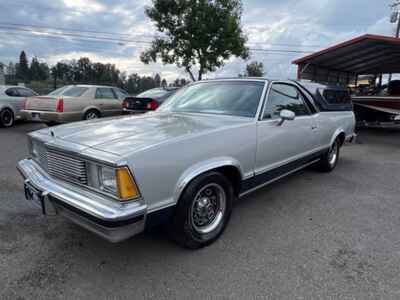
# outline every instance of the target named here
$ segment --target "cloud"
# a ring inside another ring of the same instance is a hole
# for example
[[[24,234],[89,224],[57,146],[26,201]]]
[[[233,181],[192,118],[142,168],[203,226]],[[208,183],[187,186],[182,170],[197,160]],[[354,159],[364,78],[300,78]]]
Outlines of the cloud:
[[[393,25],[388,22],[390,0],[375,1],[355,0],[350,1],[346,0],[284,0],[276,1],[254,0],[243,0],[244,13],[242,19],[243,27],[249,38],[250,48],[311,51],[316,51],[344,40],[366,33],[393,35]],[[144,14],[144,6],[151,4],[151,0],[55,0],[50,2],[46,0],[37,0],[29,2],[18,0],[5,0],[0,3],[0,22],[23,24],[33,24],[51,27],[71,28],[73,34],[83,34],[79,31],[98,31],[101,36],[139,41],[150,41],[157,32],[154,26]],[[0,61],[7,63],[11,60],[16,61],[21,50],[25,50],[29,57],[36,56],[53,64],[59,59],[77,59],[81,56],[87,56],[95,61],[114,63],[123,71],[149,75],[159,73],[166,77],[173,79],[177,76],[185,76],[184,72],[174,66],[165,66],[160,63],[147,65],[142,64],[139,59],[140,52],[147,46],[142,43],[125,43],[98,41],[69,37],[37,35],[33,36],[27,33],[11,31],[0,27],[0,38],[2,42],[0,50]],[[268,76],[278,78],[295,77],[296,69],[290,62],[304,55],[300,53],[276,53],[253,51],[251,60],[263,62]],[[247,62],[240,59],[232,59],[221,69],[206,77],[231,77],[243,72]]]

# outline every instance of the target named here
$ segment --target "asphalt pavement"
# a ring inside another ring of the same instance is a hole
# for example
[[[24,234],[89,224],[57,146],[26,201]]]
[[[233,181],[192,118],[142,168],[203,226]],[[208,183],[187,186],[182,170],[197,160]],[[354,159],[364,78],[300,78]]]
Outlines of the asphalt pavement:
[[[281,299],[400,299],[400,131],[364,130],[360,132],[358,142],[342,148],[340,163],[333,173],[322,174],[312,170],[302,171],[258,191],[237,202],[228,228],[219,240],[209,247],[197,251],[183,250],[168,240],[162,229],[153,230],[119,244],[111,244],[60,217],[44,217],[24,199],[22,181],[15,167],[18,160],[27,156],[26,133],[45,126],[41,124],[19,124],[7,130],[0,127],[0,299],[123,299],[160,298],[165,299],[188,298],[194,299],[223,298],[241,299],[254,298]]]

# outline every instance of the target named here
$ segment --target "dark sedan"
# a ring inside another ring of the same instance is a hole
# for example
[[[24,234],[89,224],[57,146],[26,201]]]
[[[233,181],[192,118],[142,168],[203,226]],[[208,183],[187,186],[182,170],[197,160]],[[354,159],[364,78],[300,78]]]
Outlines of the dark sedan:
[[[153,111],[157,109],[164,101],[175,93],[179,89],[175,87],[169,88],[156,88],[148,90],[134,97],[127,97],[123,102],[123,108],[125,112],[138,113],[143,113],[149,111]]]

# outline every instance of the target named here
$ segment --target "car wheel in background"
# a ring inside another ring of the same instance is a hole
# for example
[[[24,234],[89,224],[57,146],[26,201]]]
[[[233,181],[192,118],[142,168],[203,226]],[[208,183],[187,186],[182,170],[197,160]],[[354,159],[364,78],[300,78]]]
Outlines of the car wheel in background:
[[[13,111],[7,108],[6,108],[0,111],[0,126],[3,127],[11,127],[14,125],[15,119]]]
[[[316,165],[319,171],[326,172],[330,172],[335,168],[337,164],[339,159],[340,149],[341,144],[339,138],[336,138],[335,140],[327,152],[322,156],[320,161]]]
[[[100,114],[97,110],[91,109],[87,111],[84,116],[84,120],[90,120],[100,118]]]
[[[232,209],[232,205],[234,197],[233,187],[227,178],[218,172],[208,172],[197,177],[188,185],[182,194],[168,227],[171,238],[183,247],[191,249],[197,249],[208,245],[215,241],[222,233],[229,221]]]
[[[53,121],[49,122],[45,122],[45,124],[49,127],[55,126],[60,124],[56,122],[51,122]]]

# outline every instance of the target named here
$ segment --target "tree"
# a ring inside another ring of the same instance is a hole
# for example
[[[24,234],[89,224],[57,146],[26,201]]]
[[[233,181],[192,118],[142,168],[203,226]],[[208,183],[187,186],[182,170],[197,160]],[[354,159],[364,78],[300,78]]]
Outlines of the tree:
[[[161,85],[161,78],[159,74],[157,73],[154,78],[155,84],[156,87],[160,87]]]
[[[241,28],[241,21],[242,7],[241,0],[153,0],[153,7],[146,7],[145,11],[149,18],[155,23],[158,30],[166,35],[164,37],[155,39],[149,49],[141,54],[141,60],[146,64],[160,60],[165,64],[175,64],[187,71],[193,81],[197,80],[194,75],[193,68],[198,67],[198,80],[202,79],[203,74],[214,71],[218,68],[223,66],[225,61],[232,56],[240,57],[244,59],[249,56],[248,49],[245,45],[247,39]]]
[[[165,78],[163,80],[162,78],[161,87],[165,88],[169,85],[168,84]]]
[[[253,62],[252,62],[246,66],[246,72],[244,76],[247,77],[263,77],[265,73],[263,63],[255,61]]]
[[[20,55],[19,62],[16,69],[16,74],[18,79],[23,81],[26,82],[29,80],[29,69],[27,57],[26,58],[26,54],[23,50]]]

